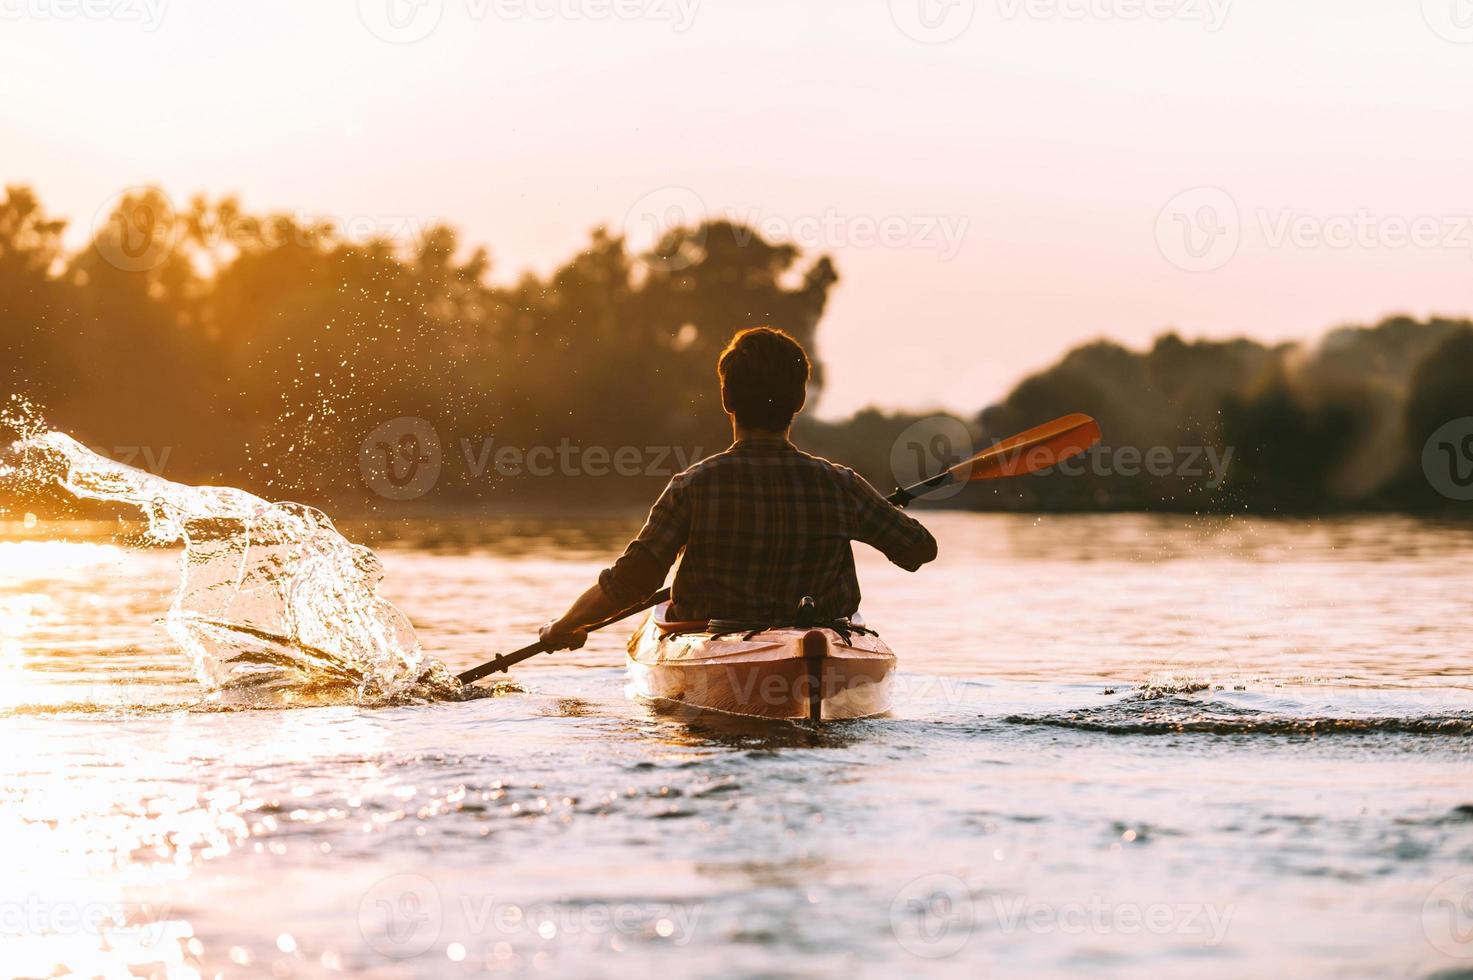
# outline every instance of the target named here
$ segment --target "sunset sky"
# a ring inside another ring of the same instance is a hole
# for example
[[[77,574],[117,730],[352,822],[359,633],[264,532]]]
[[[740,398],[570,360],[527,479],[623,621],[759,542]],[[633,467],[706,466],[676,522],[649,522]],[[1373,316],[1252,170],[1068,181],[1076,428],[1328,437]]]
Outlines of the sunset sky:
[[[1473,308],[1473,126],[1473,11],[1464,0],[977,0],[458,0],[229,3],[169,0],[0,0],[0,53],[8,98],[0,104],[1,180],[35,186],[50,211],[72,218],[72,241],[84,241],[98,210],[130,184],[157,183],[180,204],[195,192],[238,192],[249,209],[287,209],[397,231],[444,219],[491,248],[499,278],[571,257],[596,223],[640,235],[647,210],[736,216],[836,258],[842,278],[819,335],[831,382],[818,410],[832,417],[868,404],[975,411],[1077,342],[1104,335],[1138,345],[1171,326],[1190,336],[1312,337],[1335,325],[1401,312],[1467,315]]]

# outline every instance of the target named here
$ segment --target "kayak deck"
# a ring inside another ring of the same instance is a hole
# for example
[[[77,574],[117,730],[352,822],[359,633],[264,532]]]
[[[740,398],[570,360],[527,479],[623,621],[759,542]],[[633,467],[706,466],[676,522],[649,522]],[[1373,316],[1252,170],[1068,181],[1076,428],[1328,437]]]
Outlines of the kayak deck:
[[[888,646],[873,634],[853,632],[846,637],[832,628],[770,628],[746,633],[668,632],[662,625],[663,605],[652,612],[635,632],[628,645],[629,690],[633,696],[704,710],[778,719],[836,720],[869,717],[889,711],[896,658]]]

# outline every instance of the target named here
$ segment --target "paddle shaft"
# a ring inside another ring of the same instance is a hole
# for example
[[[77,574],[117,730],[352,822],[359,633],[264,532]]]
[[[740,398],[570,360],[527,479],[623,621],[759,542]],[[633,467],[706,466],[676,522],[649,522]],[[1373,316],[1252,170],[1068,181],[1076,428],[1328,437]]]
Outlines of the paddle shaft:
[[[950,469],[927,479],[903,488],[898,488],[886,497],[887,501],[896,506],[902,508],[906,507],[911,501],[933,490],[956,483],[956,478]]]
[[[497,657],[486,663],[457,675],[457,679],[468,684],[494,673],[508,670],[511,666],[552,649],[540,640],[515,651]],[[584,628],[589,632],[598,630],[670,599],[670,588],[663,588],[642,602],[627,608]]]

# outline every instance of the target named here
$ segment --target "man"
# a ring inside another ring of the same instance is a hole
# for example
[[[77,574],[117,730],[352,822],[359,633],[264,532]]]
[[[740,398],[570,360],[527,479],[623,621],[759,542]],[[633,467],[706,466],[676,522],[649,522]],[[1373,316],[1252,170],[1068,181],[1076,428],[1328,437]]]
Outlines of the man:
[[[858,540],[874,547],[909,572],[936,558],[936,542],[920,523],[889,503],[855,471],[797,450],[788,439],[793,418],[804,405],[811,366],[802,346],[785,332],[761,326],[737,333],[717,361],[723,407],[732,420],[734,445],[675,476],[652,508],[647,523],[621,556],[560,618],[543,627],[541,637],[558,649],[577,649],[587,639],[584,627],[640,602],[659,589],[676,557],[684,552],[673,583],[669,619],[681,621],[724,619],[787,625],[793,623],[801,598],[812,596],[819,619],[844,619],[856,613],[861,599],[850,542]]]

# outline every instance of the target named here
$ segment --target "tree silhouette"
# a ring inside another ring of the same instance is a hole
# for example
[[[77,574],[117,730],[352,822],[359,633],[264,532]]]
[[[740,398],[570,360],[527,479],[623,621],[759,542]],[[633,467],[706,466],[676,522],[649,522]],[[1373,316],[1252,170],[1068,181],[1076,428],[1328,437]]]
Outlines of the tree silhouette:
[[[327,221],[247,212],[236,199],[195,197],[181,210],[153,188],[124,193],[75,254],[63,246],[64,221],[48,216],[31,189],[11,186],[0,204],[0,397],[20,393],[41,405],[48,422],[107,452],[148,446],[177,481],[229,483],[272,496],[343,507],[381,506],[358,470],[363,439],[386,422],[411,416],[434,426],[442,444],[445,470],[421,506],[544,507],[575,503],[622,507],[648,503],[670,470],[642,474],[511,477],[485,465],[487,447],[629,447],[715,452],[730,439],[715,384],[714,360],[735,330],[765,323],[790,331],[815,355],[814,394],[825,382],[819,325],[837,275],[833,262],[726,220],[670,229],[646,254],[630,254],[626,240],[596,228],[581,251],[547,275],[493,284],[489,253],[465,247],[452,227],[432,226],[408,240],[355,236]],[[1192,447],[1236,454],[1225,486],[1211,487],[1203,475],[1108,472],[1020,479],[971,488],[947,503],[981,508],[1313,511],[1350,508],[1444,508],[1420,474],[1420,448],[1437,424],[1472,414],[1473,324],[1395,317],[1373,327],[1336,329],[1314,347],[1186,340],[1169,332],[1143,352],[1101,340],[1075,348],[966,423],[977,446],[1060,415],[1081,410],[1100,419],[1108,450]],[[891,483],[890,450],[919,416],[869,409],[839,423],[800,417],[798,436],[809,449],[853,465],[878,485]]]

